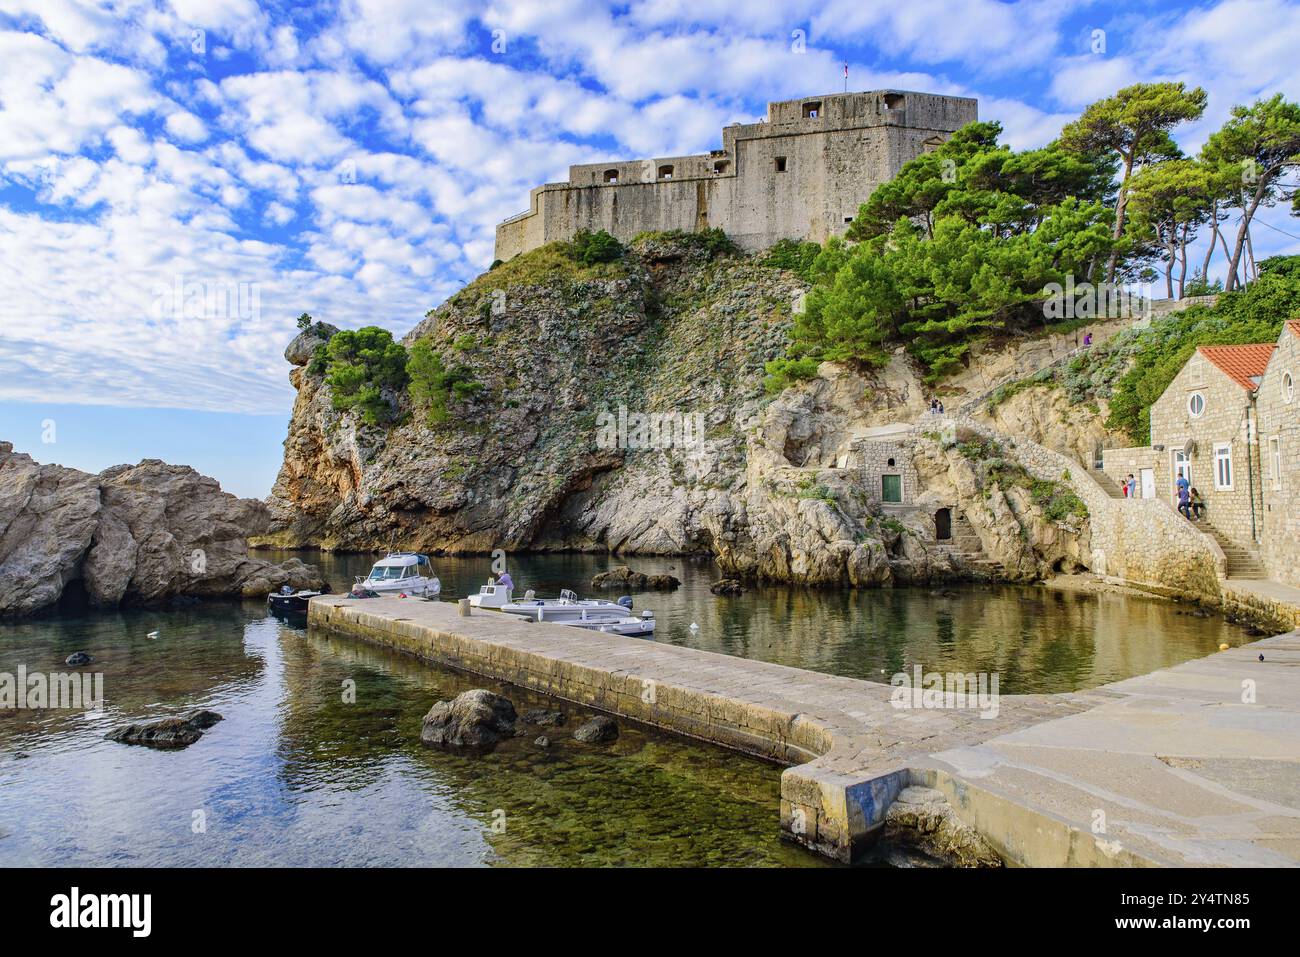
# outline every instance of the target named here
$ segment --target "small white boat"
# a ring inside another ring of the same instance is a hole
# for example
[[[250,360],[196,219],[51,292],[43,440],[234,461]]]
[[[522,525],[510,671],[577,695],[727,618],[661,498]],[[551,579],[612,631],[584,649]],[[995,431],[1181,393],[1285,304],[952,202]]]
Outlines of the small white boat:
[[[525,594],[524,601],[510,602],[498,606],[502,612],[550,622],[561,622],[567,619],[579,618],[588,612],[603,612],[609,615],[626,616],[631,609],[631,599],[626,604],[598,599],[580,599],[570,589],[561,590],[559,599],[536,599],[531,597],[532,591]]]
[[[367,576],[357,576],[355,590],[371,591],[383,595],[403,594],[415,597],[434,598],[440,594],[440,581],[434,574],[427,556],[416,553],[395,552],[375,563]]]
[[[489,583],[482,586],[477,594],[467,596],[473,608],[479,608],[500,609],[511,601],[512,589],[504,585]]]
[[[646,610],[639,616],[625,614],[620,616],[598,612],[587,612],[582,617],[565,619],[557,623],[580,628],[592,631],[630,636],[653,636],[655,629],[655,620],[652,611]]]

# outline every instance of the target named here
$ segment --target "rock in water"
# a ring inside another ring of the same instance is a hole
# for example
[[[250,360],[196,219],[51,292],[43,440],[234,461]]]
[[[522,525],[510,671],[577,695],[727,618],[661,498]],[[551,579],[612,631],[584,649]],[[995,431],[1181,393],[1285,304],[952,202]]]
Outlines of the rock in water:
[[[722,579],[710,585],[710,590],[713,594],[723,596],[733,596],[743,594],[744,590],[743,584],[738,579]]]
[[[949,866],[966,867],[1000,867],[1004,862],[976,830],[958,818],[941,791],[932,788],[911,786],[904,788],[887,811],[883,839],[886,845],[915,849],[930,858]]]
[[[160,749],[179,749],[189,746],[201,738],[204,731],[223,719],[221,714],[208,710],[196,710],[183,716],[167,718],[152,722],[126,725],[113,730],[106,735],[107,739],[122,743],[142,745]]]
[[[541,748],[549,748],[550,744],[549,738],[544,735],[536,738],[534,743]]]
[[[155,459],[109,468],[96,475],[56,465],[42,465],[0,441],[0,615],[26,615],[58,602],[68,584],[79,579],[92,606],[113,607],[123,603],[163,602],[181,596],[204,597],[234,596],[261,597],[284,584],[297,588],[318,588],[324,583],[319,573],[295,558],[279,565],[248,557],[247,537],[265,530],[271,518],[264,502],[239,498],[222,491],[217,481],[185,466],[170,465]]]
[[[563,712],[539,708],[528,710],[519,717],[524,723],[542,726],[554,726],[563,725],[566,721],[566,717]]]
[[[606,589],[617,588],[624,591],[643,590],[673,590],[680,586],[680,581],[676,577],[669,575],[649,575],[631,570],[628,566],[619,566],[611,570],[594,576],[591,583],[593,588]]]
[[[92,656],[83,651],[78,651],[68,656],[65,660],[65,665],[73,667],[78,667],[91,664],[94,660]]]
[[[615,740],[619,735],[618,725],[613,718],[602,715],[593,718],[579,726],[574,732],[574,739],[586,743],[603,743]]]
[[[484,689],[476,689],[459,694],[453,701],[437,701],[425,716],[420,739],[427,745],[455,751],[491,752],[503,736],[513,734],[517,716],[513,704],[506,698]]]

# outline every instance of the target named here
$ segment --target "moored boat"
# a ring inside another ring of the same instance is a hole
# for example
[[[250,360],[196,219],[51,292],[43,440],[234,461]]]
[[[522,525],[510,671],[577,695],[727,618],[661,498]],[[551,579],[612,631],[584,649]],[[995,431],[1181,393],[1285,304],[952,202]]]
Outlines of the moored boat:
[[[381,596],[402,594],[407,596],[433,598],[440,594],[440,580],[434,575],[428,556],[419,553],[393,552],[374,564],[367,576],[358,576],[353,590],[373,592]]]
[[[525,594],[524,600],[517,602],[508,602],[497,607],[500,611],[539,620],[543,614],[547,621],[555,622],[573,618],[581,618],[588,612],[601,612],[626,616],[631,609],[632,603],[630,598],[621,598],[617,603],[601,599],[579,599],[573,591],[564,588],[558,598],[537,599],[531,597],[532,591]]]

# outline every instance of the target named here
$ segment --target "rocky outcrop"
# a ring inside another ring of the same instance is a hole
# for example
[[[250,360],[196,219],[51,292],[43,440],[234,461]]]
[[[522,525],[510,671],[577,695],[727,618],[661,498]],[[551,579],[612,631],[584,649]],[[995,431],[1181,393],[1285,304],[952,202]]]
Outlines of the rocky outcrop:
[[[502,737],[514,734],[516,714],[513,704],[506,698],[484,689],[474,689],[461,694],[451,701],[440,701],[434,704],[423,720],[421,738],[424,744],[453,751],[489,752],[498,744]]]
[[[208,710],[198,710],[183,716],[166,718],[148,723],[126,725],[115,729],[106,735],[106,739],[122,743],[140,745],[161,749],[178,749],[187,747],[200,739],[205,731],[224,719],[221,714]]]
[[[434,311],[404,341],[427,340],[448,361],[465,365],[482,387],[433,425],[407,395],[400,396],[395,425],[380,428],[334,408],[327,382],[300,364],[289,375],[298,392],[280,473],[270,503],[274,524],[262,543],[349,549],[393,546],[431,552],[482,553],[497,549],[712,555],[730,577],[823,585],[869,586],[970,577],[973,567],[951,548],[940,545],[920,516],[887,514],[866,493],[862,471],[852,466],[852,445],[865,428],[915,420],[927,409],[931,391],[904,350],[871,376],[825,362],[818,377],[772,397],[764,394],[764,364],[784,353],[793,304],[806,286],[796,276],[744,256],[716,255],[687,240],[658,238],[637,242],[623,261],[594,270],[570,264],[545,247],[489,271]],[[984,578],[1006,557],[1010,578],[1026,581],[1073,559],[1082,529],[1060,529],[1022,492],[1001,488],[988,503],[966,464],[936,448],[923,473],[946,494],[961,490],[996,557],[988,559]],[[959,374],[966,390],[983,385],[977,369]],[[303,344],[290,350],[300,360],[309,352]],[[1051,340],[1049,353],[1069,345]]]
[[[120,465],[95,475],[56,465],[42,465],[0,441],[0,615],[25,615],[54,604],[72,587],[82,592],[93,607],[146,603],[177,597],[261,596],[283,585],[317,588],[323,583],[317,571],[295,559],[278,565],[248,557],[247,536],[266,530],[270,517],[264,504],[222,492],[217,482],[188,468],[147,459],[134,466]]]
[[[591,582],[592,587],[598,589],[617,589],[625,591],[654,590],[674,590],[682,584],[675,576],[664,574],[649,575],[632,570],[629,566],[623,565],[595,575]]]

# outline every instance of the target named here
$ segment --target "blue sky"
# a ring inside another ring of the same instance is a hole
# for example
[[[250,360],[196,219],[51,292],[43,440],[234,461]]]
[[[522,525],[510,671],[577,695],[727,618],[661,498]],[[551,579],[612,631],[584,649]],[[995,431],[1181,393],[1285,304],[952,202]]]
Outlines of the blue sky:
[[[976,96],[984,119],[1000,119],[1013,146],[1046,143],[1088,103],[1134,81],[1181,78],[1211,94],[1205,120],[1176,132],[1185,151],[1194,151],[1235,105],[1277,92],[1299,100],[1300,2],[1227,0],[1199,4],[822,0],[651,0],[627,3],[346,0],[312,6],[239,0],[0,0],[0,434],[38,459],[91,469],[150,456],[194,465],[239,494],[263,496],[273,482],[292,396],[282,351],[302,310],[341,326],[384,325],[399,335],[491,261],[494,223],[525,208],[529,187],[565,178],[569,163],[693,152],[717,147],[724,124],[761,117],[767,101],[840,90],[847,62],[850,89],[902,88]],[[1299,249],[1300,222],[1275,209],[1254,232],[1257,256]]]

